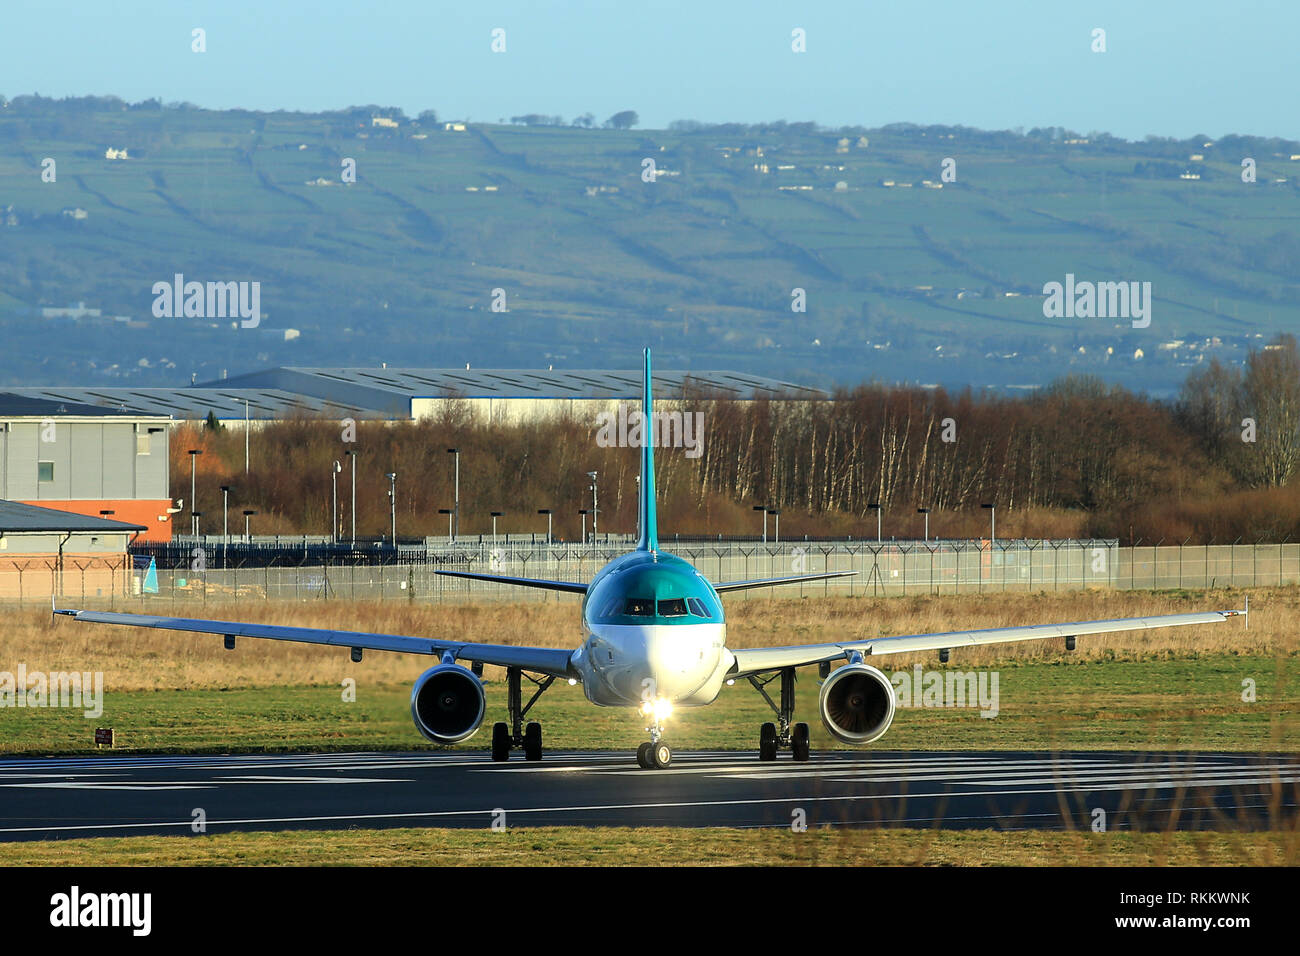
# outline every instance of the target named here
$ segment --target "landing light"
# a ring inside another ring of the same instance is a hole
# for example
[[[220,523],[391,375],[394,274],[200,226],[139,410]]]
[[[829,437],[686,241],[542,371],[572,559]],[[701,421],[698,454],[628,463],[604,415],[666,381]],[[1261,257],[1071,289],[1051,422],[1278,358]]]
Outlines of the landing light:
[[[673,712],[672,702],[664,698],[658,698],[652,701],[646,700],[642,702],[639,709],[642,716],[648,717],[653,715],[657,721],[662,721],[668,718]]]
[[[575,678],[570,678],[567,683],[571,686],[575,686],[577,683],[577,679]]]
[[[728,679],[726,682],[727,686],[734,686],[735,682],[734,679]]]

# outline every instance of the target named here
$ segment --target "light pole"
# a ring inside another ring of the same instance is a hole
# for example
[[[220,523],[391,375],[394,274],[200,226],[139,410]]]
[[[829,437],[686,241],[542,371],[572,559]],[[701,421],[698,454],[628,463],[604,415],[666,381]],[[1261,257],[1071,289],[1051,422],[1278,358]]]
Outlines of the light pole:
[[[356,450],[347,450],[343,453],[351,459],[351,536],[350,541],[355,547],[356,531]]]
[[[925,514],[925,536],[924,540],[928,543],[928,529],[930,508],[918,508],[917,513]]]
[[[991,526],[991,546],[996,543],[996,527],[995,518],[996,512],[995,505],[991,503],[983,503],[981,508],[990,510]]]
[[[587,473],[592,482],[590,490],[592,491],[593,499],[593,505],[591,510],[593,527],[593,545],[598,535],[598,512],[597,471],[592,471]]]
[[[551,543],[552,533],[552,513],[551,509],[539,509],[537,513],[546,515],[548,520],[548,526],[546,542],[549,547]]]
[[[331,474],[332,482],[332,512],[331,535],[331,543],[337,543],[338,539],[337,504],[337,477],[342,469],[341,463],[336,460],[332,464],[332,470]]]
[[[765,546],[767,542],[767,517],[768,509],[766,505],[758,505],[752,507],[752,511],[762,512],[763,516],[763,527],[762,542]]]
[[[878,544],[882,544],[881,522],[882,508],[880,502],[873,502],[868,504],[868,508],[875,511],[877,515],[877,536]]]
[[[454,478],[454,497],[453,512],[454,518],[453,529],[450,536],[453,543],[458,536],[459,526],[459,452],[458,448],[448,448],[446,452],[454,456],[455,467]]]
[[[245,469],[246,477],[249,473],[250,461],[249,453],[250,445],[250,424],[249,401],[246,397],[244,400],[245,406]]]
[[[251,543],[249,520],[251,516],[257,514],[257,510],[250,510],[246,509],[242,511],[245,518],[245,544]]]
[[[581,517],[582,537],[582,543],[585,547],[587,542],[585,529],[586,527],[586,517],[589,513],[589,509],[579,509],[579,513]]]
[[[203,453],[201,449],[189,449],[187,453],[191,456],[191,495],[192,535],[197,537],[198,531],[198,527],[195,509],[196,505],[196,465],[197,457]]]
[[[228,496],[230,489],[230,485],[222,485],[220,489],[223,496],[223,569],[226,565],[229,538],[228,531]]]
[[[396,548],[395,522],[395,486],[396,472],[392,472],[385,474],[390,482],[390,489],[388,493],[390,500],[390,516],[391,538],[393,547]]]
[[[451,539],[452,533],[452,517],[453,513],[452,509],[439,509],[439,514],[444,514],[448,516],[449,541]]]
[[[497,518],[503,516],[504,513],[496,511],[490,512],[492,519],[492,529],[493,541],[494,547],[497,542]]]
[[[766,513],[775,516],[775,526],[774,531],[775,539],[774,543],[778,546],[780,542],[779,531],[779,517],[782,512],[778,509],[767,509]]]
[[[199,532],[199,520],[202,516],[202,512],[196,511],[191,511],[194,527],[194,535],[197,539]]]

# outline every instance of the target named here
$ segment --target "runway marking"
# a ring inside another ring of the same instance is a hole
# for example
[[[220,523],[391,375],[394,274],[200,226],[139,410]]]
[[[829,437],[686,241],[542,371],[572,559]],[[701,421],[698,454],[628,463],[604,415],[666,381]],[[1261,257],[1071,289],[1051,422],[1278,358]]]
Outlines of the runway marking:
[[[827,796],[798,796],[710,801],[686,801],[620,805],[616,804],[552,807],[499,808],[464,810],[399,812],[376,814],[350,814],[294,817],[271,817],[208,821],[208,827],[297,823],[318,823],[372,820],[443,819],[452,817],[483,816],[492,821],[502,809],[507,814],[584,813],[606,811],[620,811],[769,805],[778,804],[797,806],[805,804],[913,799],[943,800],[958,797],[1042,795],[1043,789],[1009,789],[996,791],[977,790],[934,794],[858,794]],[[0,833],[65,832],[118,829],[160,829],[191,826],[192,820],[159,822],[0,828]],[[1061,793],[1132,789],[1129,785],[1121,783],[1075,788],[1060,788]],[[1156,786],[1156,789],[1178,789],[1178,785]]]
[[[816,773],[831,774],[865,773],[871,770],[890,770],[894,767],[912,766],[908,761],[896,761],[865,764],[853,761],[819,761],[807,763],[808,771],[799,770],[788,763],[763,763],[751,758],[751,762],[742,763],[730,762],[704,763],[700,766],[680,766],[676,764],[654,772],[665,775],[682,774],[703,774],[730,775],[738,780],[758,776],[776,778],[783,773],[795,777]],[[569,766],[564,763],[521,763],[515,766],[508,763],[474,767],[474,773],[509,773],[524,774],[573,773],[639,775],[646,773],[642,768],[619,761],[616,766],[598,767]],[[988,761],[988,767],[1013,767],[1062,766],[1048,761],[1008,762]],[[943,773],[951,767],[945,766],[917,767],[917,773]],[[959,769],[972,770],[970,761],[951,765]]]
[[[1293,765],[1258,767],[1182,767],[1129,765],[1104,768],[1056,769],[1033,772],[1014,768],[979,771],[951,772],[925,771],[914,774],[883,776],[864,771],[823,769],[804,772],[778,771],[761,777],[773,780],[817,778],[840,782],[894,783],[912,781],[920,783],[960,782],[987,779],[992,783],[1026,783],[1038,780],[1049,782],[1062,779],[1083,780],[1098,778],[1120,779],[1126,777],[1137,780],[1145,776],[1216,776],[1231,774],[1252,778],[1300,774],[1300,766]],[[752,774],[719,773],[720,778],[742,780],[754,779]]]
[[[126,781],[92,780],[85,781],[67,780],[20,783],[0,783],[0,788],[39,789],[121,790],[142,790],[151,791],[197,789],[213,789],[228,784],[291,784],[324,785],[412,782],[409,778],[376,778],[277,776],[249,776],[245,777],[216,777],[201,781]]]

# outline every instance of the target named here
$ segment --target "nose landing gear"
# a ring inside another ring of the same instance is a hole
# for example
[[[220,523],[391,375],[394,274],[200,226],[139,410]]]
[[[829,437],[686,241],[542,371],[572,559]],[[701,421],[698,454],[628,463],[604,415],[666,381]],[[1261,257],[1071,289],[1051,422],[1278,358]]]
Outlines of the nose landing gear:
[[[643,769],[665,769],[671,765],[672,755],[671,748],[661,740],[662,734],[662,727],[658,723],[646,728],[651,736],[651,740],[643,743],[637,749],[637,763]]]

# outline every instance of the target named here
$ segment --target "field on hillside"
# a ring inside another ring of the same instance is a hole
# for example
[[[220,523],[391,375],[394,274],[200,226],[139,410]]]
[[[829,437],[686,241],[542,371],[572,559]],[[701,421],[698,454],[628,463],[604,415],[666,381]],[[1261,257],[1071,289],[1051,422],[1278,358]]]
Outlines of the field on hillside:
[[[1114,379],[1137,371],[1155,392],[1175,387],[1206,350],[1232,361],[1255,333],[1276,331],[1296,304],[1295,177],[1287,143],[1227,137],[1222,143],[1069,138],[1063,131],[1001,132],[905,126],[848,132],[792,125],[708,130],[590,130],[495,123],[453,132],[411,124],[386,132],[340,114],[263,114],[176,109],[81,112],[34,105],[0,114],[1,211],[12,206],[13,224],[0,229],[0,312],[22,364],[0,362],[0,375],[14,382],[49,385],[52,373],[120,384],[174,384],[193,369],[201,380],[258,364],[445,365],[447,353],[482,366],[622,367],[642,344],[653,342],[667,367],[730,368],[743,353],[746,370],[814,384],[860,381],[876,375],[930,382],[1024,385],[1078,370]],[[251,332],[208,320],[152,318],[150,288],[180,270],[199,280],[260,280],[266,323]],[[1069,274],[1092,280],[1151,281],[1155,303],[1151,327],[1137,331],[1122,320],[1049,320],[1042,313],[1042,287]],[[58,364],[40,363],[52,324],[27,319],[37,307],[82,301],[144,324],[84,323],[66,339]],[[1259,163],[1257,184],[1242,184],[1239,162],[1247,149]],[[507,291],[509,313],[489,310],[492,289]],[[41,182],[40,162],[57,158],[57,182]],[[357,182],[339,181],[343,160],[356,161]],[[807,292],[807,311],[790,309],[795,288]],[[91,365],[111,343],[118,365]],[[944,159],[956,159],[956,179],[940,181]],[[131,151],[126,161],[104,158],[109,144]],[[647,157],[660,171],[653,183],[640,176]]]

